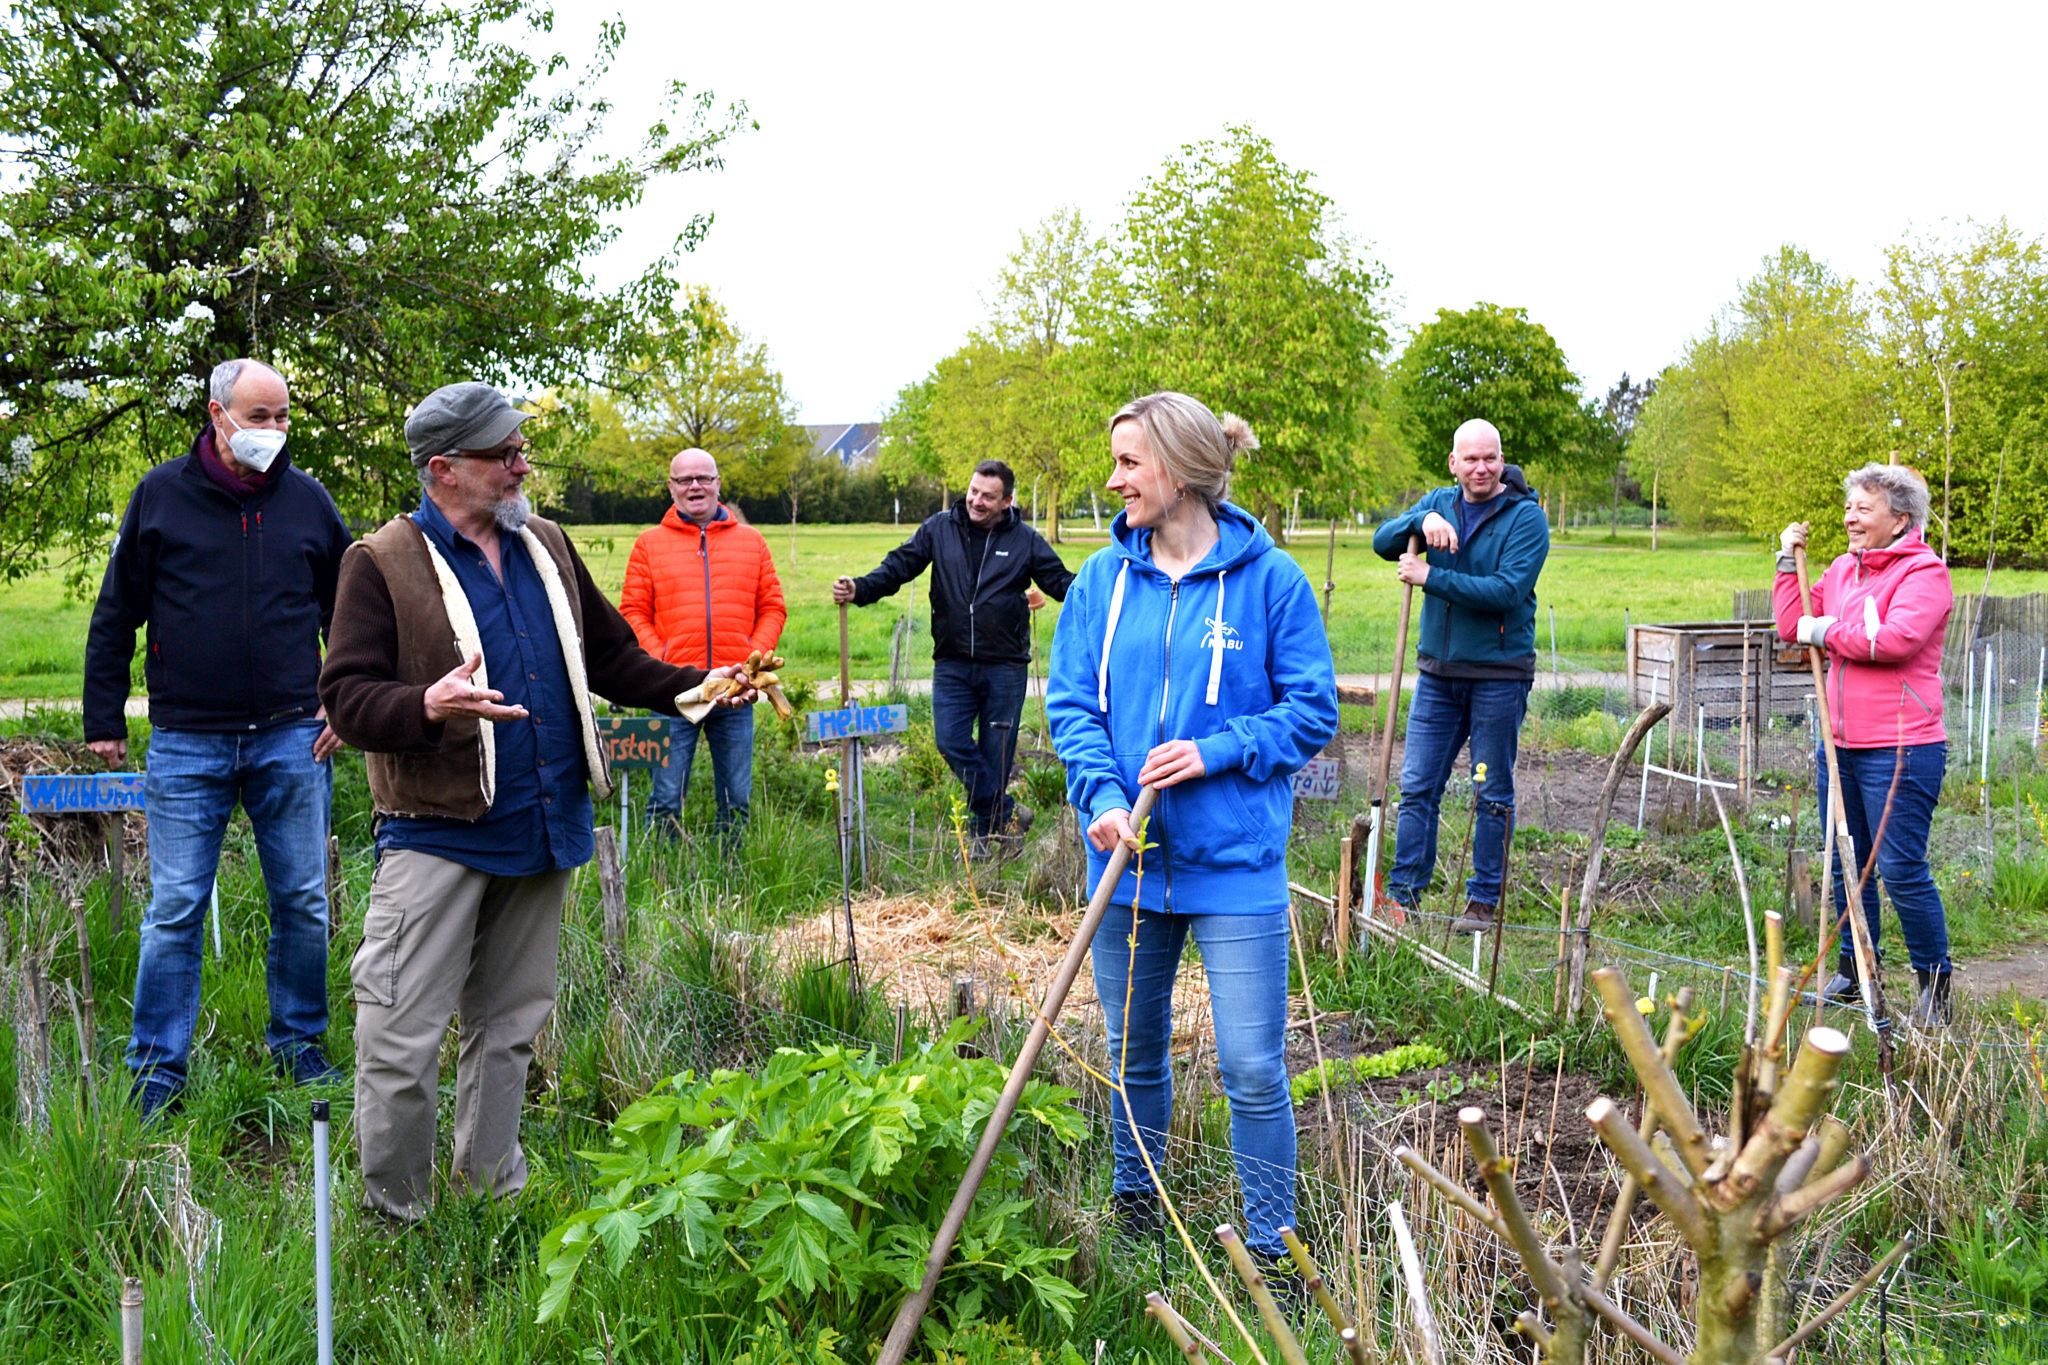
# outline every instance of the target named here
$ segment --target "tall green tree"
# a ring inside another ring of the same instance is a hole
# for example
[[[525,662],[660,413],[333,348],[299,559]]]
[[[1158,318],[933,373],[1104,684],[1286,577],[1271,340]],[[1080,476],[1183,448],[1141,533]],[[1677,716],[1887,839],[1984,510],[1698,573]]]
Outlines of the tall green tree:
[[[1852,283],[1797,247],[1784,246],[1743,287],[1736,299],[1663,375],[1657,392],[1644,409],[1634,450],[1647,466],[1659,470],[1681,516],[1692,524],[1732,526],[1762,536],[1774,534],[1790,520],[1812,521],[1816,554],[1838,550],[1845,541],[1839,518],[1825,513],[1840,503],[1840,480],[1846,472],[1884,454],[1887,424],[1869,316]]]
[[[1507,460],[1525,467],[1532,481],[1584,478],[1597,457],[1587,416],[1581,407],[1580,382],[1547,329],[1529,319],[1526,310],[1480,302],[1465,311],[1442,309],[1417,331],[1394,366],[1393,380],[1409,446],[1425,475],[1441,482],[1455,431],[1466,419],[1485,418],[1500,430]]]
[[[792,468],[811,450],[811,441],[764,344],[751,339],[734,325],[726,309],[706,289],[689,289],[669,324],[650,333],[645,344],[613,379],[626,439],[599,440],[590,447],[588,459],[601,481],[659,487],[674,453],[689,446],[703,449],[719,462],[722,491],[732,496],[771,497],[788,486]]]
[[[1914,236],[1890,248],[1874,301],[1887,408],[1894,420],[1891,437],[1904,459],[1927,475],[1935,505],[1929,535],[1942,551],[1980,562],[1992,549],[1993,509],[1997,509],[1999,558],[2048,559],[2048,507],[2037,492],[2048,469],[2048,453],[2034,449],[2048,394],[2048,264],[2040,240],[2025,238],[2002,220],[1989,224],[1966,223],[1951,234]]]
[[[1385,294],[1389,276],[1340,231],[1330,199],[1315,187],[1314,176],[1283,164],[1270,141],[1239,125],[1221,139],[1184,146],[1133,196],[1112,242],[1100,284],[1084,301],[1078,326],[1092,387],[1108,408],[1158,388],[1186,391],[1219,411],[1234,411],[1252,424],[1262,444],[1240,464],[1232,498],[1259,512],[1274,531],[1293,490],[1335,488],[1355,480],[1367,432],[1364,425],[1387,344]]]
[[[1059,540],[1058,511],[1066,490],[1085,474],[1081,466],[1090,448],[1095,404],[1074,351],[1076,312],[1099,271],[1100,250],[1077,211],[1066,207],[1024,233],[998,273],[985,320],[956,351],[940,360],[928,376],[903,390],[885,425],[885,468],[893,474],[940,478],[953,487],[963,487],[980,460],[999,459],[1010,465],[1019,480],[1019,499],[1038,494],[1039,506],[1051,508],[1049,535]]]
[[[441,382],[479,378],[518,390],[585,386],[636,343],[675,295],[674,264],[709,228],[707,215],[688,219],[668,253],[619,289],[598,288],[590,264],[653,178],[718,166],[721,146],[746,116],[673,84],[664,113],[630,154],[600,155],[591,149],[609,105],[595,92],[624,36],[619,23],[605,24],[596,56],[564,85],[565,60],[536,58],[523,44],[544,41],[553,14],[530,0],[358,0],[76,0],[14,7],[0,24],[0,154],[7,166],[0,214],[0,576],[30,571],[52,544],[97,545],[141,465],[180,454],[204,413],[203,379],[218,360],[250,353],[278,367],[293,385],[292,454],[354,514],[393,511],[415,495],[401,430],[408,406]]]

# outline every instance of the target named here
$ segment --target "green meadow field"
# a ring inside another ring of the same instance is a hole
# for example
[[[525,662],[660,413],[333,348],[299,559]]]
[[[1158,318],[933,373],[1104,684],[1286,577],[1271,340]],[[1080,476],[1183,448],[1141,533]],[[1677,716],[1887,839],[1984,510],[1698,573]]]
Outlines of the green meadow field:
[[[1655,554],[1641,528],[1624,528],[1616,538],[1601,529],[1580,529],[1556,538],[1539,587],[1539,645],[1548,649],[1550,613],[1555,612],[1556,645],[1567,667],[1619,669],[1623,660],[1625,619],[1640,623],[1727,618],[1735,591],[1771,585],[1771,547],[1729,534],[1663,531]],[[837,575],[870,571],[912,528],[866,525],[763,526],[791,609],[782,647],[791,677],[837,678],[838,623],[828,590]],[[63,573],[55,570],[0,587],[0,699],[79,697],[82,657],[92,602],[67,595]],[[1374,673],[1387,667],[1401,596],[1391,568],[1371,553],[1369,530],[1338,533],[1329,624],[1339,672]],[[906,677],[929,676],[930,653],[924,580],[894,598],[849,613],[851,668],[854,678],[887,678],[892,632],[907,609],[916,626],[902,665]],[[568,528],[597,581],[616,598],[638,526],[600,525]],[[1322,584],[1330,550],[1326,529],[1305,530],[1291,549],[1314,584]],[[1108,543],[1083,520],[1066,523],[1060,556],[1073,567]],[[1991,592],[2010,595],[2048,590],[2048,572],[1999,570],[1991,575]],[[1951,574],[1957,593],[1983,591],[1983,570],[1958,566]],[[1050,603],[1038,620],[1039,641],[1049,645],[1059,606]]]

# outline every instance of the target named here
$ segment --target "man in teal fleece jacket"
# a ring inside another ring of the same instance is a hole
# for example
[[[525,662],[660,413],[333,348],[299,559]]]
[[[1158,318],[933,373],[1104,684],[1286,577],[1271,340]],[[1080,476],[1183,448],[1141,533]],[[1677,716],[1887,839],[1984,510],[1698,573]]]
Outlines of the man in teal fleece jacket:
[[[1388,895],[1413,908],[1433,877],[1442,793],[1459,753],[1468,741],[1478,804],[1464,913],[1451,925],[1455,932],[1482,932],[1497,928],[1514,807],[1514,771],[1521,725],[1535,672],[1536,583],[1549,549],[1547,518],[1517,465],[1505,464],[1499,431],[1481,418],[1458,428],[1448,460],[1455,485],[1431,491],[1410,510],[1378,526],[1373,548],[1384,559],[1398,562],[1398,577],[1424,593],[1416,677],[1406,733],[1395,857],[1387,878]],[[1423,557],[1408,552],[1410,535],[1420,535],[1427,548]]]

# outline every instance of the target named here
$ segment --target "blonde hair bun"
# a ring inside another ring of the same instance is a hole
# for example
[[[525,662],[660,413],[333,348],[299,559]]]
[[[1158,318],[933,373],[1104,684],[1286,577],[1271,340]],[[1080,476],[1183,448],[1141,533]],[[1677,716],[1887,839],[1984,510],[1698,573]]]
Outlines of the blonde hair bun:
[[[1250,424],[1243,418],[1233,413],[1226,412],[1220,415],[1219,421],[1226,444],[1234,455],[1258,449],[1260,444]]]

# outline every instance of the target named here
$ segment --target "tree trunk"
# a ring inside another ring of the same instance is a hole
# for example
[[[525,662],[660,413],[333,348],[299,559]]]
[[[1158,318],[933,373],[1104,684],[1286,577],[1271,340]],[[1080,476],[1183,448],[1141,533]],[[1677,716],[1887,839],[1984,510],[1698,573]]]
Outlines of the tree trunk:
[[[1060,506],[1060,488],[1056,483],[1050,491],[1048,528],[1050,533],[1045,536],[1048,542],[1055,545],[1061,543],[1061,536],[1059,520]]]
[[[1650,530],[1650,549],[1654,552],[1658,547],[1658,490],[1661,474],[1661,470],[1653,472],[1653,483]]]
[[[1610,533],[1610,539],[1618,538],[1618,522],[1619,488],[1622,477],[1621,469],[1618,465],[1613,478],[1613,496]]]
[[[1280,504],[1270,496],[1261,496],[1261,521],[1277,545],[1287,544],[1285,518]]]

